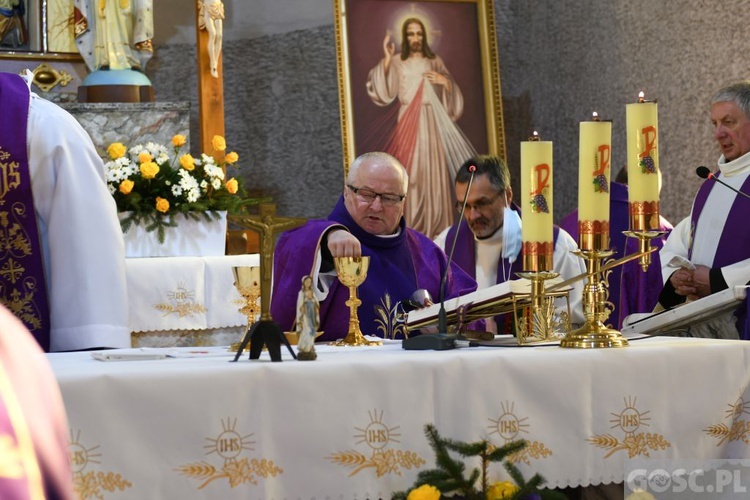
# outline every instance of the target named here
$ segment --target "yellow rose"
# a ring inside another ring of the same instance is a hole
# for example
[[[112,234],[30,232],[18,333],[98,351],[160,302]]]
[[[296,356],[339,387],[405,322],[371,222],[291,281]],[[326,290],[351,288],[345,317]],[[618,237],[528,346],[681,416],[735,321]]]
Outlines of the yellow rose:
[[[146,179],[153,179],[159,171],[159,167],[156,163],[152,162],[147,162],[140,165],[140,171],[142,176]]]
[[[226,148],[226,142],[223,136],[215,135],[212,139],[212,145],[215,151],[224,151]]]
[[[186,144],[186,138],[184,135],[176,134],[178,135],[174,135],[172,139],[172,143],[174,147],[180,147]]]
[[[194,170],[195,166],[194,159],[190,154],[184,154],[180,157],[179,161],[180,165],[186,170],[190,171]]]
[[[118,159],[124,156],[126,152],[125,146],[121,143],[117,142],[118,143],[113,143],[107,148],[107,152],[111,159],[114,160]]]
[[[153,160],[153,156],[148,152],[147,151],[143,151],[139,154],[138,159],[140,164],[150,162]]]
[[[501,482],[497,482],[491,485],[487,492],[487,500],[499,500],[511,497],[519,488],[514,484],[509,481],[505,481]]]
[[[164,213],[166,213],[169,209],[170,208],[169,201],[163,198],[159,197],[157,197],[155,206],[157,211]]]
[[[122,181],[119,187],[119,190],[122,194],[127,195],[131,192],[134,186],[134,182],[131,180],[127,180],[127,179]]]
[[[225,159],[226,163],[231,164],[233,164],[237,162],[239,158],[238,154],[235,152],[231,152],[227,154],[226,153]]]
[[[411,491],[407,497],[407,500],[439,500],[441,495],[440,491],[432,485],[426,484]]]

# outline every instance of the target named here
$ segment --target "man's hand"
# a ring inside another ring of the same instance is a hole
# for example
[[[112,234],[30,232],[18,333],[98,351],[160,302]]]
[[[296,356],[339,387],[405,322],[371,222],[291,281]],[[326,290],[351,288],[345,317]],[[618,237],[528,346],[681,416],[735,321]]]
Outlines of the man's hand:
[[[362,254],[360,241],[350,233],[344,230],[332,230],[327,237],[327,244],[333,258],[342,257],[360,257]]]
[[[694,281],[693,271],[686,268],[681,268],[670,276],[669,280],[678,295],[685,296],[695,295],[697,292]]]
[[[395,52],[395,44],[391,41],[392,36],[390,30],[387,30],[383,42],[384,60],[384,64],[386,75],[388,71],[391,59]]]
[[[693,272],[693,285],[695,292],[688,295],[688,299],[695,300],[705,297],[711,294],[710,278],[709,274],[710,268],[700,265],[695,268]]]

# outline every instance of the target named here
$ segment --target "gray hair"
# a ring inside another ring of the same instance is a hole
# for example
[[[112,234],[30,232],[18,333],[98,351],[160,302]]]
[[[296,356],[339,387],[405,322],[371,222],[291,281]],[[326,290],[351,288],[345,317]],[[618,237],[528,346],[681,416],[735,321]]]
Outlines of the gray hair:
[[[750,81],[744,80],[729,85],[716,92],[711,99],[711,104],[722,102],[734,102],[750,120]]]
[[[347,183],[351,184],[357,179],[359,167],[367,160],[378,162],[376,163],[391,165],[394,169],[398,171],[401,177],[403,190],[404,194],[406,194],[408,187],[408,174],[405,168],[398,159],[387,153],[383,152],[367,152],[356,158],[352,163],[349,169],[347,177]]]

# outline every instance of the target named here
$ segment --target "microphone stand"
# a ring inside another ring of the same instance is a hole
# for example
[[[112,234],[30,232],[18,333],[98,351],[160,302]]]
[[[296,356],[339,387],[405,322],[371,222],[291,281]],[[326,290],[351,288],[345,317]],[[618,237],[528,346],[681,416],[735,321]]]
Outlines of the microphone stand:
[[[440,307],[438,314],[438,333],[447,333],[447,314],[445,308],[445,291],[447,282],[448,274],[457,242],[458,236],[465,211],[469,195],[476,171],[476,167],[473,165],[469,167],[471,175],[469,180],[462,207],[459,216],[459,220],[448,257],[445,270],[441,280],[440,297],[439,295]]]
[[[447,314],[445,308],[445,292],[448,274],[457,242],[458,235],[470,192],[476,170],[476,166],[472,165],[468,168],[471,174],[460,213],[459,220],[448,257],[446,263],[446,267],[441,278],[439,296],[440,306],[438,314],[438,334],[425,334],[407,338],[402,341],[402,348],[406,350],[442,350],[453,349],[455,346],[455,341],[458,335],[447,334]]]

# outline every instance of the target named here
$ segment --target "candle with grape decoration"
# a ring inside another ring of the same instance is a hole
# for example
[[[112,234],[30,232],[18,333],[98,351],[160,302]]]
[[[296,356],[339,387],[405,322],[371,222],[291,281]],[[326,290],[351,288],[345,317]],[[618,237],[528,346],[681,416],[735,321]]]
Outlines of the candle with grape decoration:
[[[638,102],[626,104],[627,154],[627,167],[629,191],[630,221],[630,231],[646,231],[659,230],[659,181],[658,128],[658,113],[656,101],[646,101],[643,92],[639,92]]]
[[[604,250],[609,249],[610,188],[611,131],[612,125],[610,121],[601,121],[597,112],[593,112],[592,120],[580,122],[579,131],[579,174],[578,209],[579,247],[583,250]]]
[[[538,272],[551,270],[553,266],[553,159],[553,146],[551,141],[541,141],[536,130],[530,140],[521,143],[521,180],[522,202],[522,232],[523,266],[524,270]]]

